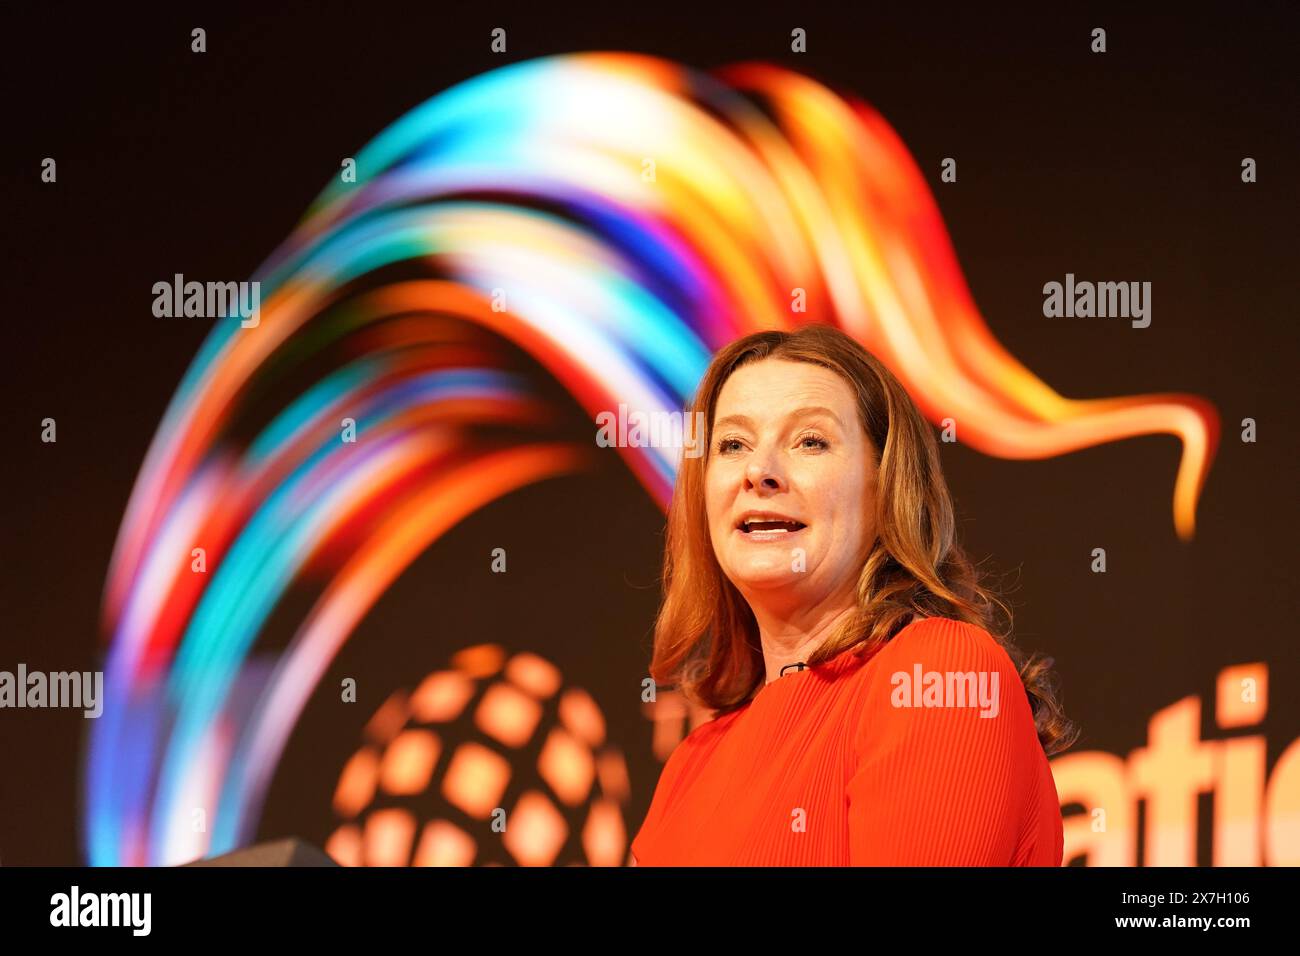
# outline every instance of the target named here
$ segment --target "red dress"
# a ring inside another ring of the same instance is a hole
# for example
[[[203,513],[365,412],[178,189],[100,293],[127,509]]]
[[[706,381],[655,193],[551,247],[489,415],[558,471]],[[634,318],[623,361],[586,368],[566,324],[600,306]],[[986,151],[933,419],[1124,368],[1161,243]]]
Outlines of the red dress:
[[[648,813],[631,846],[638,866],[888,866],[893,865],[1060,866],[1064,833],[1058,796],[1048,762],[1037,738],[1027,695],[1009,656],[986,630],[955,620],[931,618],[909,624],[868,660],[847,650],[821,665],[789,673],[766,685],[743,707],[696,727],[672,752],[662,770]],[[971,684],[946,676],[969,673]]]

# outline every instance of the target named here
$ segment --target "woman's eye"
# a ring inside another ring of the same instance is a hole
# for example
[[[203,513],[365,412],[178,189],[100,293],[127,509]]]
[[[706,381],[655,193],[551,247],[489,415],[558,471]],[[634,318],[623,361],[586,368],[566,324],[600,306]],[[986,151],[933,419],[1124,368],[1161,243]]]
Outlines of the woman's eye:
[[[818,448],[824,450],[829,447],[829,442],[817,435],[806,435],[800,438],[800,446],[805,448],[810,447]]]
[[[718,442],[717,451],[723,454],[733,450],[735,446],[740,446],[740,440],[732,438],[724,438]]]

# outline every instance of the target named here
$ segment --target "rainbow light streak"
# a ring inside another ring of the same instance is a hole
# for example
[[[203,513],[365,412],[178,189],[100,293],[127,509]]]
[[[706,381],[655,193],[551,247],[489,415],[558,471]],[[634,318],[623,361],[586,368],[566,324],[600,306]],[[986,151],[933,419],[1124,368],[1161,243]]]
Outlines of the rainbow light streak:
[[[92,865],[171,864],[232,849],[253,838],[267,788],[292,729],[330,663],[365,614],[410,563],[460,520],[521,486],[589,467],[596,450],[558,437],[562,416],[539,398],[512,355],[526,352],[592,417],[623,404],[646,413],[681,411],[715,350],[748,332],[822,321],[847,329],[897,373],[932,422],[953,416],[971,448],[1009,459],[1043,458],[1138,435],[1172,434],[1183,444],[1173,497],[1175,529],[1187,540],[1219,435],[1217,413],[1199,397],[1170,394],[1079,400],[1059,396],[999,346],[976,309],[928,185],[897,135],[871,107],[778,66],[750,62],[705,75],[650,56],[586,52],[518,63],[460,83],[402,117],[357,153],[357,183],[333,179],[254,277],[262,283],[261,323],[245,330],[236,316],[216,323],[164,414],[127,507],[106,582],[103,622],[108,641],[105,714],[93,724],[85,774],[85,848]],[[318,600],[282,654],[254,653],[266,621],[291,588],[314,588]],[[677,465],[673,449],[649,447],[617,450],[653,499],[666,509]],[[793,288],[806,290],[809,312],[789,311]],[[190,570],[194,547],[207,551],[207,573]],[[339,440],[344,417],[356,420],[357,442]],[[206,809],[207,832],[189,826],[195,804]]]

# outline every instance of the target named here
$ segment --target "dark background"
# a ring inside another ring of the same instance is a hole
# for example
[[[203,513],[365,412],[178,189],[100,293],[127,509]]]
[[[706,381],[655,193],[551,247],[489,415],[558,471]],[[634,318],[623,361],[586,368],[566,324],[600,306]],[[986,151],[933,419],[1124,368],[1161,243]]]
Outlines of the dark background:
[[[865,6],[712,7],[615,4],[569,13],[550,3],[523,8],[371,3],[158,11],[26,5],[3,12],[4,331],[2,669],[85,670],[101,667],[98,607],[113,542],[135,477],[166,404],[208,330],[205,322],[154,319],[151,284],[173,275],[246,278],[287,234],[340,163],[401,114],[454,83],[512,61],[584,49],[642,50],[704,69],[753,58],[786,64],[873,104],[897,130],[930,180],[978,307],[1007,349],[1063,395],[1082,398],[1172,390],[1204,395],[1219,408],[1225,432],[1187,545],[1175,537],[1170,504],[1180,446],[1169,436],[1125,441],[1042,462],[1004,462],[952,444],[941,447],[969,550],[1011,591],[1020,645],[1056,656],[1068,714],[1085,727],[1077,748],[1124,754],[1145,742],[1149,714],[1190,693],[1205,699],[1203,738],[1224,736],[1212,728],[1214,675],[1225,665],[1267,660],[1272,684],[1266,733],[1270,762],[1300,734],[1294,592],[1296,391],[1297,20],[1286,4],[1225,5],[1205,12],[946,13],[924,6],[885,17]],[[357,676],[363,707],[339,707],[335,691],[315,696],[291,739],[266,805],[261,836],[299,835],[320,844],[335,824],[328,802],[338,773],[385,689],[412,685],[463,645],[491,639],[544,653],[597,696],[632,765],[631,837],[647,808],[658,771],[638,697],[656,599],[663,516],[614,455],[600,473],[528,487],[467,520],[407,571],[348,643],[321,686]],[[79,790],[84,722],[76,711],[0,712],[0,864],[81,863]],[[1041,286],[1070,272],[1081,279],[1152,282],[1152,325],[1137,330],[1121,319],[1044,319]],[[512,574],[494,577],[476,556],[486,540],[509,548]],[[808,29],[809,53],[789,53],[789,30]],[[489,30],[507,28],[509,53],[489,53]],[[959,182],[939,183],[939,161],[957,158]],[[1108,53],[1088,51],[1093,26],[1108,29]],[[41,444],[39,421],[57,418],[58,444]],[[1089,572],[1092,548],[1107,549],[1108,574]],[[192,27],[207,29],[208,53],[190,53]],[[39,181],[44,156],[57,158],[58,184]],[[1257,159],[1259,182],[1241,183],[1240,161]],[[1239,422],[1257,419],[1258,443],[1242,444]],[[590,435],[592,424],[575,417],[573,435]]]

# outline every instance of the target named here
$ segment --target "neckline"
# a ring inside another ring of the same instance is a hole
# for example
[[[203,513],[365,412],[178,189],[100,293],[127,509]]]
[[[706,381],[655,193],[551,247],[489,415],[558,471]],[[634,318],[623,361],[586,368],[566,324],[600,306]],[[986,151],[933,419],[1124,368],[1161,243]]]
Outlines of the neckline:
[[[859,650],[862,645],[858,644],[844,649],[826,661],[800,669],[769,682],[764,682],[746,703],[746,707],[756,701],[768,689],[783,682],[790,682],[792,678],[796,678],[814,673],[830,676],[835,676],[864,661],[864,657],[854,652]]]

